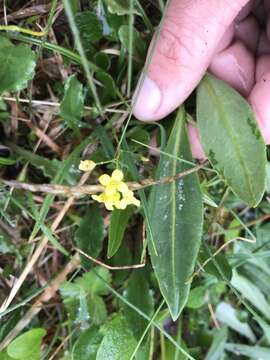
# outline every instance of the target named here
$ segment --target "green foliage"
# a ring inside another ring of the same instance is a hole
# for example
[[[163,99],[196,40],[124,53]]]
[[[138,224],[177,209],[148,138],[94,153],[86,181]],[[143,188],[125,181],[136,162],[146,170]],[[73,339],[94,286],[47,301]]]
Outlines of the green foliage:
[[[24,89],[27,85],[28,81],[32,79],[34,75],[35,65],[36,67],[35,55],[27,45],[21,44],[15,46],[7,39],[0,36],[0,95],[5,91],[18,91]]]
[[[111,276],[108,270],[101,267],[94,269],[91,271],[76,279],[74,283],[65,282],[60,288],[62,297],[70,318],[74,322],[86,326],[91,321],[95,324],[101,324],[106,320],[107,314],[107,309],[101,296],[108,295],[108,289],[104,284],[105,280],[109,285],[111,282]]]
[[[27,359],[36,360],[40,360],[41,352],[41,344],[42,338],[46,335],[46,331],[40,328],[36,328],[28,331],[19,336],[9,344],[5,353],[0,353],[0,360],[12,360],[14,359],[19,360],[29,360]]]
[[[255,117],[249,105],[236,91],[232,89],[222,81],[215,78],[213,76],[207,75],[203,80],[198,88],[197,101],[197,116],[200,136],[204,150],[212,164],[226,181],[235,193],[245,202],[250,206],[256,206],[261,200],[265,190],[266,180],[266,156],[264,143],[256,122]]]
[[[78,128],[80,125],[80,121],[83,114],[84,104],[83,86],[77,79],[76,75],[71,75],[67,80],[65,84],[64,92],[64,96],[61,102],[60,107],[60,116],[64,119],[66,123],[70,128],[76,132],[78,132]]]
[[[102,336],[98,329],[98,327],[92,326],[81,334],[74,346],[72,355],[72,359],[75,360],[94,360],[96,359],[97,351],[102,339]]]
[[[130,277],[128,283],[126,291],[124,295],[127,300],[150,317],[153,315],[154,307],[153,294],[149,287],[148,282],[146,278],[146,274],[144,270],[135,270]],[[127,306],[124,306],[124,313],[129,325],[133,332],[135,337],[139,340],[147,325],[147,321],[139,315],[134,310]]]
[[[150,222],[153,234],[153,244],[149,236],[149,249],[154,270],[158,279],[161,291],[170,309],[171,315],[175,321],[185,305],[187,301],[190,287],[189,279],[193,272],[200,245],[202,232],[202,199],[200,191],[198,179],[196,173],[167,184],[158,185],[153,188],[151,192],[149,204],[150,212]],[[161,156],[156,176],[157,180],[168,176],[173,177],[177,174],[191,168],[188,164],[181,161],[181,157],[188,161],[192,160],[184,124],[185,114],[184,110],[180,109],[165,150],[167,155]]]
[[[136,346],[136,342],[130,329],[124,317],[120,315],[116,315],[103,329],[104,337],[102,341],[98,350],[96,360],[129,360]]]
[[[82,219],[78,228],[75,233],[74,238],[77,247],[87,254],[95,258],[98,256],[102,248],[102,245],[105,233],[103,217],[99,208],[97,205],[94,205],[89,207],[89,208]],[[87,267],[91,266],[91,262],[86,257],[82,255],[81,260],[83,266]]]
[[[244,99],[225,84],[207,74],[198,88],[197,98],[192,94],[186,104],[186,114],[182,108],[162,121],[154,123],[139,122],[130,115],[132,94],[142,71],[149,43],[166,2],[162,0],[157,1],[125,0],[64,1],[65,9],[70,11],[65,18],[58,0],[35,6],[21,8],[23,1],[5,1],[8,23],[37,31],[40,24],[46,34],[40,38],[11,31],[1,31],[0,40],[0,180],[0,345],[11,341],[0,353],[0,360],[42,360],[53,358],[64,360],[202,360],[269,359],[270,339],[270,266],[269,185],[264,196],[266,171],[265,148],[255,122],[254,115]],[[97,184],[99,175],[110,174],[116,168],[122,168],[126,182],[137,182],[145,186],[134,193],[141,201],[141,207],[107,212],[103,205],[94,202],[85,187]],[[186,121],[198,123],[199,133],[209,160],[194,172],[182,178],[172,179],[178,173],[192,169],[197,163],[191,156],[185,129]],[[98,163],[91,174],[84,174],[77,168],[82,159],[90,159]],[[79,185],[74,198],[67,187],[76,187],[83,176],[84,192]],[[164,183],[153,185],[153,179],[163,179]],[[77,254],[77,248],[93,259]],[[6,309],[6,299],[15,296]],[[13,186],[7,186],[7,180],[13,180]],[[81,259],[74,269],[74,259]],[[19,327],[19,337],[12,339]],[[39,191],[31,193],[37,184]],[[57,188],[57,195],[50,193]],[[268,163],[268,184],[270,176]]]
[[[120,16],[130,14],[130,10],[129,1],[127,0],[105,0],[106,5],[107,5],[109,10],[112,14],[116,14]],[[133,13],[137,15],[140,15],[140,13],[137,6],[135,1],[135,7],[134,5]]]
[[[109,230],[109,240],[108,244],[107,257],[110,258],[116,253],[121,245],[124,235],[125,230],[128,224],[129,219],[132,213],[132,211],[131,207],[126,207],[128,208],[123,211],[124,210],[117,210],[117,209],[113,211],[111,216]]]

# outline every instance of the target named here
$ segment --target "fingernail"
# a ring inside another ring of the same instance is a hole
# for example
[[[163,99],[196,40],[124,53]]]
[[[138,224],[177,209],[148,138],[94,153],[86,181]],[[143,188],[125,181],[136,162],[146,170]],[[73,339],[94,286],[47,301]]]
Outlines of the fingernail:
[[[134,104],[133,112],[134,116],[140,120],[145,121],[149,121],[154,120],[155,113],[158,109],[160,105],[162,96],[161,91],[158,86],[153,80],[146,76],[143,80],[143,82],[139,81],[138,86],[133,98],[133,106]]]

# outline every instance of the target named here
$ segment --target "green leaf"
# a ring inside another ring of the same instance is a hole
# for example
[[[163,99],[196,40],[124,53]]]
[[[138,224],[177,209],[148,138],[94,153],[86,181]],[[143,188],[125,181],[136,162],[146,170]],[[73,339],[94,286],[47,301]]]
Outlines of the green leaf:
[[[252,342],[256,340],[255,336],[252,331],[248,323],[244,322],[242,322],[238,319],[236,310],[229,304],[224,302],[220,302],[222,303],[219,303],[216,309],[216,314],[217,320],[226,325],[237,332],[241,335],[246,337],[247,338]]]
[[[14,358],[11,358],[6,352],[6,351],[2,352],[0,354],[0,360],[14,360]]]
[[[4,233],[0,230],[0,254],[14,253],[16,250],[16,249],[9,237]]]
[[[106,320],[107,314],[106,306],[101,296],[108,294],[108,288],[104,285],[104,281],[109,284],[111,284],[111,275],[108,270],[102,267],[97,267],[91,271],[86,273],[82,276],[77,278],[73,283],[67,282],[63,283],[60,287],[61,294],[70,319],[79,323],[84,323],[90,320],[95,324],[101,324]],[[100,277],[104,278],[103,282]]]
[[[270,320],[270,306],[262,292],[259,289],[256,285],[251,282],[246,278],[242,276],[241,276],[235,271],[233,275],[233,277],[231,283],[242,295],[244,297],[256,308],[269,320]]]
[[[224,354],[224,350],[228,335],[228,331],[226,327],[223,327],[222,329],[216,330],[213,342],[209,350],[205,359],[206,360],[220,360],[222,357],[223,352]]]
[[[92,327],[82,333],[74,346],[73,351],[73,355],[72,359],[75,360],[96,360],[96,356],[99,345],[100,344],[102,339],[102,335],[98,332],[98,328],[96,327]]]
[[[40,358],[41,342],[46,333],[45,329],[40,328],[36,328],[24,333],[18,337],[8,346],[7,350],[7,354],[11,357],[15,359],[22,360],[39,360]]]
[[[228,343],[224,346],[226,350],[234,353],[239,356],[239,354],[255,360],[259,359],[262,360],[269,360],[270,356],[270,348],[263,347],[257,346],[251,346],[239,344],[234,344]]]
[[[200,136],[204,150],[214,168],[215,168],[226,181],[233,191],[239,197],[250,206],[256,206],[261,200],[265,190],[266,182],[266,152],[262,137],[258,128],[255,117],[247,101],[241,97],[238,93],[222,81],[217,79],[210,75],[206,75],[199,86],[197,94],[197,117]]]
[[[144,270],[135,270],[130,277],[126,291],[124,294],[125,298],[132,304],[143,312],[150,317],[153,315],[154,305],[153,294],[149,287],[148,282],[146,278],[146,274]],[[139,340],[146,327],[147,327],[148,321],[141,317],[136,311],[129,307],[130,306],[124,305],[124,314],[127,319],[132,330],[137,340]]]
[[[110,221],[109,230],[109,235],[108,246],[107,257],[110,258],[116,253],[121,245],[123,239],[124,233],[128,224],[128,222],[132,212],[132,209],[129,207],[124,210],[114,210],[112,213]]]
[[[97,71],[95,74],[96,79],[101,83],[101,87],[99,87],[99,92],[98,90],[99,96],[100,98],[103,103],[106,103],[111,100],[115,100],[116,99],[117,89],[115,82],[112,76],[104,71]]]
[[[132,332],[123,316],[117,314],[106,326],[105,335],[98,350],[96,360],[129,360],[135,348],[137,343],[133,336]]]
[[[108,9],[112,14],[116,14],[120,16],[125,15],[129,15],[130,13],[130,11],[129,0],[105,0],[105,4],[107,5]],[[140,15],[140,12],[135,2],[133,13],[139,15]]]
[[[27,161],[33,166],[41,170],[43,174],[51,179],[53,179],[56,175],[62,168],[63,165],[62,162],[56,159],[49,159],[34,153],[34,152],[26,150],[14,144],[9,144],[13,151],[17,153],[20,157]],[[66,178],[66,182],[70,185],[74,185],[78,177],[79,171],[76,172],[71,166],[65,174]]]
[[[0,157],[0,165],[5,165],[3,166],[12,165],[16,164],[16,160],[15,160],[8,158]]]
[[[1,36],[0,39],[0,94],[6,91],[18,91],[23,89],[27,86],[27,82],[33,78],[36,64],[35,58],[35,54],[31,50],[29,46],[22,44],[15,46],[9,41]]]
[[[92,296],[88,303],[88,307],[91,318],[94,324],[98,325],[103,324],[106,320],[107,316],[107,312],[106,305],[103,299],[99,296],[95,296],[97,295],[93,296]]]
[[[81,221],[78,229],[76,230],[74,238],[77,247],[94,258],[98,256],[102,248],[102,245],[105,233],[104,222],[100,209],[97,205],[94,205],[89,208]],[[83,266],[88,267],[92,265],[91,261],[86,258],[85,256],[81,256],[81,261]]]
[[[197,309],[201,307],[205,304],[206,301],[205,296],[206,292],[206,288],[202,286],[198,286],[198,287],[192,289],[190,292],[187,304],[187,307],[193,309]]]
[[[67,80],[65,84],[64,91],[64,96],[61,102],[60,107],[60,116],[64,119],[67,124],[67,126],[74,130],[74,131],[78,131],[79,123],[82,116],[83,115],[84,105],[83,85],[78,81],[76,75],[71,75]]]
[[[90,11],[83,11],[85,12],[78,13],[76,14],[75,19],[76,24],[79,31],[83,47],[88,46],[88,43],[95,43],[99,41],[102,37],[103,36],[103,32],[102,25],[96,14]]]
[[[86,292],[91,294],[92,295],[107,295],[109,292],[108,288],[104,283],[104,281],[109,284],[111,284],[111,275],[109,271],[105,268],[103,267],[96,267],[91,271],[86,273],[81,277],[77,279],[76,279],[75,283],[85,290]]]
[[[137,30],[133,28],[132,30],[133,32],[132,36],[133,36],[132,46],[133,48],[133,54],[136,58],[137,60],[142,61],[142,57],[143,59],[146,51],[146,43],[142,38],[140,34]],[[129,51],[130,46],[129,43],[130,42],[129,37],[130,28],[129,25],[122,25],[119,30],[119,39],[126,50]]]
[[[193,173],[176,181],[166,184],[157,185],[152,188],[150,196],[149,207],[150,224],[153,234],[153,240],[157,253],[156,253],[150,237],[148,241],[152,264],[158,280],[161,291],[169,307],[173,319],[176,320],[186,303],[188,298],[190,286],[188,281],[193,272],[201,241],[203,215],[202,198],[197,175]],[[171,156],[162,155],[157,170],[157,179],[163,178],[169,176],[171,177],[192,167],[180,159],[191,161],[192,159],[184,122],[185,118],[185,113],[182,107],[177,116],[165,152]]]

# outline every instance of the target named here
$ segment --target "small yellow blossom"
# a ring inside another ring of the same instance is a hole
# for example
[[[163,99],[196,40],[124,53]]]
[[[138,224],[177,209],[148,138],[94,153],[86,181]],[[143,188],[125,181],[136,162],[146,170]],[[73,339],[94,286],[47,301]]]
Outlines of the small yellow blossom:
[[[117,169],[113,171],[111,176],[104,174],[99,177],[99,182],[104,188],[104,192],[99,195],[92,195],[92,198],[100,203],[104,203],[107,210],[114,210],[114,208],[124,210],[129,205],[134,205],[138,207],[140,206],[140,200],[136,199],[133,192],[129,189],[127,184],[123,181],[124,177],[123,172]]]
[[[85,161],[81,161],[79,165],[79,170],[86,172],[91,171],[96,167],[96,163],[91,160],[83,160]]]

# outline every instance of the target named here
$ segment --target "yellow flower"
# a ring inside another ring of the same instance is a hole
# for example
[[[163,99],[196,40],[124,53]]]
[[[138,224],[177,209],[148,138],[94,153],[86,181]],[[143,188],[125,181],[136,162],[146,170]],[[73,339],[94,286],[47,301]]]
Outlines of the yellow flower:
[[[81,161],[79,165],[79,170],[86,172],[91,171],[96,167],[96,163],[91,160],[83,160],[85,161]]]
[[[136,199],[133,192],[129,189],[127,184],[123,181],[124,177],[123,172],[117,169],[113,171],[111,176],[104,174],[99,177],[99,182],[104,188],[104,192],[99,195],[93,195],[92,198],[100,203],[104,203],[107,210],[114,210],[114,208],[123,210],[129,205],[134,205],[138,207],[140,206],[140,200]]]

